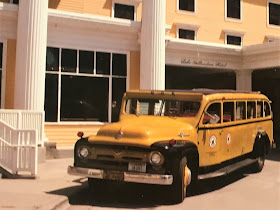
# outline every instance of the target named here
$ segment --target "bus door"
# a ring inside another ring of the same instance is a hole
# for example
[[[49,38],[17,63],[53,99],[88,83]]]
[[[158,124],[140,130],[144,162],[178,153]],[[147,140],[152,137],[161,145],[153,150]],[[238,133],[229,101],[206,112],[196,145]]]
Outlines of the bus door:
[[[223,118],[222,122],[223,126],[221,131],[222,145],[223,148],[222,153],[223,153],[225,158],[227,159],[231,159],[236,157],[240,155],[242,151],[242,135],[246,135],[242,130],[241,126],[237,125],[235,118],[235,105],[234,101],[225,101],[227,102],[223,102],[223,113],[222,118]],[[243,114],[242,116],[240,113],[240,106],[238,114],[237,119],[242,119]]]
[[[220,163],[221,161],[221,156],[220,152],[221,148],[221,102],[213,102],[205,109],[199,125],[198,134],[198,148],[200,156],[200,166],[206,166]]]

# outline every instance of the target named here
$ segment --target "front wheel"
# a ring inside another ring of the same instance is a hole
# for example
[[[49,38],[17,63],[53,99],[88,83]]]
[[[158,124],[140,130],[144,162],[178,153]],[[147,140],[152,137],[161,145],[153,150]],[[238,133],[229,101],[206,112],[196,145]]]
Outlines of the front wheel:
[[[190,183],[191,177],[191,173],[188,167],[187,166],[187,160],[184,156],[177,164],[177,166],[173,174],[173,184],[171,185],[170,196],[172,202],[177,203],[182,203],[186,196],[187,185]]]

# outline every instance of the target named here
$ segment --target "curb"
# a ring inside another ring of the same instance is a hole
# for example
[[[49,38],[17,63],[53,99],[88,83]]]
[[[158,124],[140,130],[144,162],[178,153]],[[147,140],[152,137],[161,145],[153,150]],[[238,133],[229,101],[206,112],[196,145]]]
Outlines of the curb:
[[[68,198],[65,196],[58,196],[60,197],[56,197],[52,199],[48,199],[46,203],[41,205],[38,209],[39,210],[65,210],[69,208],[70,206]]]

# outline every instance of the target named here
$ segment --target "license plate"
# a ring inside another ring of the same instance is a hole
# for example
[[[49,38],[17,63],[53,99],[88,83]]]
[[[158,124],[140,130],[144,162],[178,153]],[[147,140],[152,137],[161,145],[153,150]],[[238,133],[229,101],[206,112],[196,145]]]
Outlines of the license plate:
[[[145,172],[146,172],[146,163],[134,163],[130,162],[128,166],[128,171]]]
[[[124,178],[124,173],[119,171],[107,171],[106,174],[106,179],[115,180],[122,181]]]

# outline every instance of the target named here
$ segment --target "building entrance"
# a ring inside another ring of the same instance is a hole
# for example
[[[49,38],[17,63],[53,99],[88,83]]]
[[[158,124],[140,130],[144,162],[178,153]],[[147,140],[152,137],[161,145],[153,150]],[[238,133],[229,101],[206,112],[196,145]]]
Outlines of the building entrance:
[[[234,72],[226,72],[221,70],[211,69],[206,69],[186,67],[182,67],[166,65],[166,75],[165,79],[166,89],[188,89],[199,88],[222,89],[236,89],[236,77]]]
[[[271,108],[272,106],[273,116],[273,123],[274,139],[278,147],[280,146],[280,108],[279,110],[280,104],[280,68],[272,68],[274,69],[257,70],[252,73],[252,90],[255,91],[262,91],[260,92],[264,94],[272,101]]]

